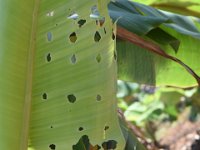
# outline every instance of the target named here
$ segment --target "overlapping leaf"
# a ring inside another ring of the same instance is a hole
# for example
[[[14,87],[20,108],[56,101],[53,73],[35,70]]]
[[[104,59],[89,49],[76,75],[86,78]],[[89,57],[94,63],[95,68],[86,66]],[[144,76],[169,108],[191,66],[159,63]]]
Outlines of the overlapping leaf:
[[[198,0],[182,1],[183,0],[174,1],[170,0],[172,1],[166,1],[154,2],[150,5],[156,8],[172,12],[180,14],[189,16],[193,16],[200,17],[200,13],[199,8],[200,8],[200,4]]]
[[[119,77],[122,79],[143,83],[155,84],[159,85],[161,84],[165,84],[177,86],[192,86],[197,84],[190,74],[194,76],[198,81],[199,79],[200,69],[198,64],[199,52],[198,47],[200,46],[199,42],[200,36],[199,27],[198,19],[193,20],[193,18],[158,10],[141,4],[129,1],[117,0],[111,2],[109,6],[110,10],[111,17],[115,20],[119,17],[118,25],[131,32],[137,34],[141,36],[145,39],[149,40],[149,38],[154,41],[155,47],[159,46],[161,51],[158,53],[163,53],[164,50],[166,54],[163,58],[155,55],[151,56],[148,53],[148,56],[143,56],[139,54],[139,50],[134,48],[129,43],[122,41],[118,43],[118,51]],[[129,17],[132,13],[131,22],[137,23],[138,18],[140,18],[140,26],[141,30],[137,30],[138,26],[129,26],[129,22],[127,20],[126,15],[127,13]],[[179,60],[174,62],[164,59],[169,57],[167,55],[172,55],[169,56]],[[159,24],[155,25],[155,20],[150,17],[161,19]],[[145,42],[139,45],[139,46],[145,49],[149,49],[145,46]],[[147,68],[148,64],[152,64],[148,70]],[[121,39],[126,40],[128,39],[120,36]],[[124,53],[130,58],[124,57]],[[115,11],[121,9],[124,11]],[[121,44],[125,45],[120,47],[120,43]],[[138,59],[142,59],[139,62]],[[151,61],[148,59],[151,58]],[[178,79],[175,77],[178,76]],[[141,63],[137,64],[141,61]],[[177,62],[180,64],[179,66]],[[131,46],[124,46],[127,45]]]

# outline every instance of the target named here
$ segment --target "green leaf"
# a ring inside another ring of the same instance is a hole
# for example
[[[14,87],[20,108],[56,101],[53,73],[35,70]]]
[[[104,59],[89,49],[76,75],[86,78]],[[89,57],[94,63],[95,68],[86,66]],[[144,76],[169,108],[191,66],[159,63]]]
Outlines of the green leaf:
[[[174,106],[180,101],[181,97],[185,96],[184,95],[183,91],[181,90],[180,90],[173,88],[164,88],[160,90],[159,89],[160,95],[159,99],[163,102],[164,102],[165,105],[169,105]]]
[[[0,82],[0,120],[0,149],[14,150],[21,150],[21,146],[22,147],[27,144],[28,139],[23,139],[26,137],[27,132],[25,131],[28,127],[23,123],[24,119],[28,115],[23,112],[30,107],[26,106],[29,105],[29,101],[25,101],[25,97],[29,99],[29,94],[26,88],[28,84],[26,81],[27,77],[28,65],[27,61],[29,53],[30,45],[30,39],[32,24],[32,18],[34,6],[34,0],[28,0],[30,1],[22,0],[19,1],[15,0],[8,0],[6,1],[0,1],[0,16],[1,20],[0,27]]]
[[[197,84],[195,80],[185,69],[185,68],[178,64],[173,61],[164,58],[158,55],[152,53],[143,48],[138,47],[131,43],[124,41],[118,40],[117,44],[118,56],[118,75],[121,80],[136,82],[144,84],[159,85],[168,85],[184,87],[193,86]],[[169,47],[165,49],[170,54],[176,56],[183,56],[179,58],[184,59],[183,63],[184,62],[190,66],[199,74],[198,58],[200,57],[197,52],[198,47],[194,47],[191,51],[186,51],[193,45],[198,44],[198,40],[184,35],[177,34],[184,37],[183,40],[185,40],[180,47],[180,51],[178,54],[174,54],[172,50]],[[191,57],[193,59],[187,59]]]
[[[161,28],[173,36],[179,39],[181,43],[180,45],[179,52],[176,54],[172,52],[170,47],[166,47],[164,48],[168,54],[169,54],[179,59],[186,64],[198,75],[200,75],[200,68],[198,64],[198,61],[200,56],[199,52],[199,48],[198,48],[200,45],[199,39],[186,35],[188,34],[183,34],[176,32],[172,29],[164,27]],[[184,76],[184,69],[181,67],[175,67],[175,64],[172,62],[168,63],[169,67],[165,69],[167,71],[162,74],[167,73],[164,75],[169,76],[172,80],[172,76],[170,77],[170,75],[173,71],[174,77],[178,77],[180,78],[176,78],[177,82],[177,85],[188,86],[192,86],[196,85],[196,84],[193,79],[189,78],[186,74]],[[165,78],[165,79],[169,79],[170,78]],[[175,83],[174,85],[176,86]],[[185,85],[184,83],[185,81]]]
[[[163,110],[164,108],[163,102],[162,104],[161,102],[154,99],[151,104],[144,104],[141,102],[136,102],[129,106],[127,110],[126,110],[124,114],[127,119],[127,120],[136,122],[136,124],[140,124],[145,120],[149,119],[150,116],[157,110]]]
[[[152,39],[158,43],[162,45],[168,46],[167,45],[169,44],[175,51],[177,54],[180,45],[180,41],[176,38],[172,36],[163,30],[159,28],[154,28],[156,29],[153,29],[145,35],[148,37]]]
[[[150,7],[136,3],[128,1],[122,1],[118,0],[114,1],[110,4],[110,7],[114,5],[116,7],[122,9],[128,13],[134,14],[138,17],[154,16],[155,17],[167,18],[168,22],[164,22],[159,25],[159,29],[150,25],[146,25],[151,28],[152,28],[150,32],[148,30],[144,30],[147,37],[149,37],[158,43],[161,49],[165,51],[167,55],[161,55],[168,59],[155,55],[145,51],[144,47],[147,50],[153,51],[149,47],[145,47],[145,43],[136,44],[140,46],[140,47],[133,45],[126,41],[118,40],[117,44],[118,58],[118,62],[119,70],[118,68],[119,78],[123,80],[156,85],[170,85],[184,87],[197,85],[196,81],[188,74],[188,72],[199,82],[199,76],[200,72],[198,62],[199,55],[198,50],[199,41],[200,33],[198,29],[199,25],[198,20],[193,18],[167,12],[161,11],[156,10]],[[128,25],[129,24],[123,16],[120,20],[122,21],[125,29],[129,31],[135,33],[139,32],[132,27],[131,30]],[[143,25],[141,22],[141,28],[147,24],[143,20]],[[124,38],[120,35],[119,37],[125,40],[129,38]],[[161,37],[156,37],[159,33]],[[174,52],[172,51],[172,47],[176,51]],[[110,12],[112,18],[112,9]],[[139,18],[135,18],[136,21]],[[127,37],[130,36],[126,34]],[[170,45],[168,47],[167,43]],[[180,53],[178,50],[179,47]]]
[[[174,14],[169,12],[162,11],[162,14],[167,17],[170,17],[170,21],[171,19],[172,23],[168,23],[164,24],[164,26],[171,28],[176,31],[183,34],[188,35],[192,37],[200,39],[200,33],[192,17],[179,15],[178,14]]]
[[[154,59],[154,55],[150,52],[144,49],[138,47],[130,43],[125,41],[117,40],[117,44],[118,62],[118,75],[121,80],[136,82],[141,83],[146,83],[154,85],[156,82],[156,76],[154,64],[155,64]]]
[[[125,145],[125,141],[120,129],[116,112],[116,76],[115,41],[112,37],[116,29],[108,15],[107,6],[108,1],[94,1],[84,0],[64,1],[66,0],[50,1],[45,0],[41,1],[9,0],[7,1],[0,1],[0,14],[1,18],[0,31],[0,90],[0,105],[1,111],[0,116],[1,120],[0,127],[0,149],[11,150],[27,150],[27,148],[33,150],[65,149],[70,150],[83,135],[87,135],[93,143],[100,144],[109,140],[113,140],[117,142],[117,149],[123,149]],[[94,7],[97,9],[101,16],[105,16],[105,22],[102,24],[97,23],[95,19],[90,16]],[[86,20],[86,22],[80,26],[80,19]],[[95,38],[97,32],[100,35],[96,41]],[[106,126],[110,126],[108,130],[104,130]]]
[[[111,17],[115,22],[117,19],[117,24],[120,26],[125,28],[139,35],[144,35],[154,28],[159,26],[161,24],[168,21],[168,18],[158,14],[160,13],[154,9],[151,8],[146,6],[145,9],[149,9],[147,11],[153,15],[143,15],[141,14],[146,13],[138,6],[143,6],[136,3],[133,3],[129,1],[122,1],[118,0],[116,1],[112,1],[109,5],[109,12]],[[155,16],[156,14],[156,18]]]
[[[119,116],[119,121],[122,132],[126,140],[126,145],[124,149],[125,150],[146,150],[146,149],[138,140],[131,129],[129,128],[131,128],[125,120],[122,116]]]
[[[196,3],[194,0],[190,1],[182,1],[178,0],[180,1],[170,1],[164,2],[166,1],[156,2],[152,3],[151,6],[152,6],[159,9],[172,12],[180,14],[189,16],[193,16],[200,17],[200,13],[198,9],[196,10],[192,9],[191,10],[191,6],[197,6],[195,7],[199,8],[200,4],[200,2],[199,4],[197,0]]]

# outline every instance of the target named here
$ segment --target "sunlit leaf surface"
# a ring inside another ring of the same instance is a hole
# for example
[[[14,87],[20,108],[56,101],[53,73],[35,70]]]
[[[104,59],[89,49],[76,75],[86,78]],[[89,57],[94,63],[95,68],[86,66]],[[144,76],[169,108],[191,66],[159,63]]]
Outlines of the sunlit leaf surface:
[[[107,11],[107,5],[108,1],[103,0],[97,1],[84,0],[64,1],[66,0],[50,1],[45,0],[27,1],[23,0],[15,1],[0,1],[0,14],[1,18],[0,31],[0,37],[1,41],[0,48],[0,106],[1,110],[0,117],[0,149],[11,150],[27,150],[27,144],[30,150],[52,150],[56,149],[65,150],[70,150],[81,138],[84,135],[88,136],[90,142],[104,147],[110,146],[104,142],[115,141],[115,149],[123,149],[125,146],[125,141],[120,129],[118,121],[116,103],[116,67],[115,44],[115,27],[112,23]],[[95,11],[96,18],[92,17]]]

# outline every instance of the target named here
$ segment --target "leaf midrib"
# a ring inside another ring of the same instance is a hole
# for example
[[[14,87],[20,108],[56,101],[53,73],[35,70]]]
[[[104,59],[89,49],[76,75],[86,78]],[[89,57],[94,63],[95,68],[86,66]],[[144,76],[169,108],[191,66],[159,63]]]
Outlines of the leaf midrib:
[[[33,77],[34,59],[35,51],[36,35],[37,19],[39,7],[40,0],[35,0],[35,4],[32,17],[32,25],[31,30],[30,41],[28,50],[27,73],[26,83],[25,92],[25,97],[24,104],[23,117],[22,132],[21,137],[20,150],[27,150],[28,145],[29,127],[30,117],[31,109],[32,91],[32,83]]]

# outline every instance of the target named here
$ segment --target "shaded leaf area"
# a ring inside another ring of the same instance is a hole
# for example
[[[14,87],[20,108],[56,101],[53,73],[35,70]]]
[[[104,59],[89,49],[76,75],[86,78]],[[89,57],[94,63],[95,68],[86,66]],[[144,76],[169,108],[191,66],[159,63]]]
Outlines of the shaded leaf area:
[[[164,16],[160,15],[160,13],[156,10],[150,7],[146,6],[145,5],[146,12],[144,12],[144,9],[141,9],[142,4],[140,4],[132,2],[125,0],[119,0],[115,1],[111,1],[111,2],[109,5],[109,11],[111,18],[115,21],[117,20],[118,25],[127,29],[139,35],[144,35],[154,28],[159,26],[161,24],[168,21],[168,18]],[[145,13],[149,14],[147,15],[145,15]]]
[[[157,47],[157,49],[161,49],[163,50],[156,53],[168,59],[172,60],[171,62],[160,57],[159,60],[160,64],[153,63],[154,68],[161,68],[160,70],[156,69],[156,77],[152,75],[153,70],[150,74],[149,79],[146,78],[145,72],[149,74],[149,70],[144,70],[147,68],[142,65],[141,67],[143,71],[144,79],[140,78],[141,73],[137,76],[140,77],[139,80],[133,74],[139,74],[135,71],[133,72],[136,64],[135,61],[127,63],[125,64],[130,64],[133,68],[128,67],[129,68],[128,72],[132,72],[132,73],[128,81],[132,81],[142,83],[150,84],[154,83],[171,85],[184,87],[197,85],[195,81],[186,74],[181,74],[185,69],[196,79],[197,83],[200,83],[199,80],[200,69],[197,62],[199,57],[198,48],[200,36],[198,19],[180,15],[158,10],[141,4],[129,1],[115,0],[117,1],[112,1],[109,5],[109,10],[112,19],[117,21],[119,27],[128,31],[136,34],[147,40],[142,42],[138,46],[151,51],[156,52],[152,48],[147,46],[146,42],[152,39],[155,44],[153,47]],[[120,34],[120,39],[127,40],[127,35],[122,36]],[[174,76],[182,76],[177,81],[173,80]],[[162,74],[163,75],[167,76],[167,80],[163,80]],[[119,75],[120,79],[124,79],[124,76]],[[124,72],[119,71],[119,74],[124,74]],[[159,21],[151,18],[161,19]],[[119,39],[119,29],[117,33]],[[134,44],[135,44],[132,40],[128,40]],[[136,55],[140,57],[138,52]],[[127,70],[127,66],[123,65]],[[119,68],[119,70],[125,70]],[[117,49],[120,50],[119,46]],[[183,67],[177,65],[179,64]],[[147,80],[150,82],[146,82]]]
[[[176,86],[176,85],[184,87],[185,86],[191,85],[195,85],[196,83],[200,83],[200,79],[198,75],[189,67],[181,61],[178,59],[174,57],[169,55],[163,51],[158,47],[153,45],[152,44],[148,45],[148,42],[140,42],[138,38],[136,41],[136,45],[131,44],[131,43],[126,41],[118,40],[117,44],[118,56],[118,74],[120,79],[127,81],[131,81],[140,83],[144,84],[159,85],[172,85]],[[158,55],[166,57],[168,59],[161,59],[163,58],[152,54],[151,52],[147,52],[146,49],[152,51]],[[172,60],[178,63],[173,63],[171,60]],[[175,78],[173,77],[178,76],[179,78]],[[194,77],[197,81],[195,82]],[[190,74],[186,73],[189,72]],[[134,40],[133,37],[132,40]],[[192,78],[193,75],[194,78]],[[126,32],[121,32],[124,33]],[[135,46],[138,45],[140,46]],[[189,75],[191,74],[192,76]]]
[[[138,47],[128,42],[120,40],[117,40],[117,44],[118,60],[118,77],[126,81],[136,81],[139,83],[146,83],[154,85],[156,82],[156,75],[155,68],[154,64],[155,64],[153,57],[154,57],[152,53]]]
[[[163,16],[170,18],[171,22],[172,23],[167,23],[163,24],[163,25],[172,29],[182,34],[190,36],[195,38],[200,39],[200,34],[199,30],[195,24],[195,22],[192,17],[179,15],[180,14],[176,14],[169,12],[163,11],[159,11],[161,12]],[[178,36],[177,38],[179,39]]]
[[[101,146],[97,145],[94,146],[90,143],[89,138],[87,135],[83,135],[79,140],[77,144],[72,146],[73,150],[97,150],[101,149]],[[102,143],[102,148],[105,150],[112,150],[110,149],[115,150],[117,147],[117,142],[114,140],[109,140]]]
[[[109,11],[110,15],[113,20],[118,20],[118,25],[125,28],[130,31],[135,33],[139,35],[144,35],[148,33],[151,30],[161,25],[162,24],[169,27],[174,29],[174,30],[183,34],[189,35],[196,38],[200,38],[200,33],[196,26],[192,17],[184,16],[177,14],[159,10],[153,8],[139,3],[133,2],[126,0],[116,0],[111,2],[109,5]]]
[[[156,28],[154,29],[153,29],[149,32],[148,32],[146,36],[158,43],[162,45],[167,45],[169,44],[175,51],[177,54],[180,45],[180,41],[176,38],[160,28]]]

